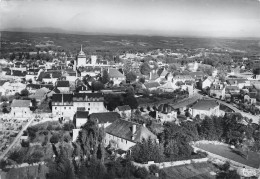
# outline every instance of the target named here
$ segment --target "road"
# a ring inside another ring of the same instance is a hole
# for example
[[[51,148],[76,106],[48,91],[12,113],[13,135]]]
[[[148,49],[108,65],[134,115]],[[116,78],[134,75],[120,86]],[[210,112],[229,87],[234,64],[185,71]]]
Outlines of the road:
[[[36,118],[32,117],[21,130],[13,141],[8,147],[0,156],[0,160],[4,158],[8,152],[12,149],[13,146],[17,144],[18,141],[19,143],[20,139],[20,138],[23,134],[23,133],[29,126],[34,120]]]

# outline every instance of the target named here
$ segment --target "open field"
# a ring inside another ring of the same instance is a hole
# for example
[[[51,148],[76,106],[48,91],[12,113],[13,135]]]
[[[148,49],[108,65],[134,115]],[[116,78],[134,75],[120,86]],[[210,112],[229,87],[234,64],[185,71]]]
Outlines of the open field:
[[[196,144],[196,147],[200,148],[207,151],[221,156],[229,159],[243,164],[251,167],[258,168],[259,168],[260,162],[260,158],[259,154],[253,152],[249,152],[248,159],[247,161],[247,156],[246,151],[244,151],[236,149],[232,149],[227,146],[222,145],[206,144]]]

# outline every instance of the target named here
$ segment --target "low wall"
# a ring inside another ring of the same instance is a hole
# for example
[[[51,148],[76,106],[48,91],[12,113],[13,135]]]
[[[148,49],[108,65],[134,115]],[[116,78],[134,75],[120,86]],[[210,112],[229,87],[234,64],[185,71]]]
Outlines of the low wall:
[[[147,169],[148,170],[149,170],[149,166],[151,165],[155,165],[159,167],[161,170],[161,168],[165,168],[169,167],[185,165],[195,163],[203,163],[208,161],[208,158],[202,158],[200,159],[194,159],[178,161],[166,162],[159,163],[155,163],[152,161],[148,162],[147,164],[143,164],[137,163],[133,161],[132,162],[133,165],[140,168],[141,167],[143,167]]]
[[[7,168],[20,168],[24,167],[33,166],[43,165],[46,163],[44,162],[40,162],[36,163],[32,163],[32,164],[25,163],[14,165],[9,165],[5,167]]]

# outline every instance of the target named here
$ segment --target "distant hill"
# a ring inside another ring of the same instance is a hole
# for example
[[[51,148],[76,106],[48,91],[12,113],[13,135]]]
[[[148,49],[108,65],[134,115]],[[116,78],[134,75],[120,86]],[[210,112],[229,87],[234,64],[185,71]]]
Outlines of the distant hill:
[[[97,34],[79,34],[82,32],[65,32],[61,29],[51,28],[17,29],[12,29],[12,31],[2,31],[1,36],[1,41],[7,43],[2,43],[1,48],[2,53],[12,52],[14,49],[18,49],[23,47],[20,42],[24,42],[24,40],[28,40],[26,42],[30,43],[30,46],[24,46],[25,49],[31,48],[31,49],[35,48],[35,45],[43,43],[49,40],[54,42],[55,47],[63,49],[69,51],[73,52],[77,52],[82,44],[85,52],[92,52],[98,50],[103,50],[112,52],[137,51],[145,51],[153,49],[188,49],[190,50],[198,48],[203,48],[210,49],[214,48],[225,49],[232,51],[243,51],[255,54],[255,53],[259,53],[260,49],[259,39],[226,39],[216,38],[174,37],[152,36],[130,35]],[[12,45],[11,42],[16,43],[19,45]],[[29,30],[34,32],[26,32]]]

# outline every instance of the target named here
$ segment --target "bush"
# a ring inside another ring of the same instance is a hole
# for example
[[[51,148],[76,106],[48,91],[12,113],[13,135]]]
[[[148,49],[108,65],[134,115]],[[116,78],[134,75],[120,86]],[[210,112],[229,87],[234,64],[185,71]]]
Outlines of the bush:
[[[40,151],[36,151],[31,155],[30,155],[28,159],[25,161],[30,164],[40,162],[42,157],[44,156],[42,152]]]
[[[68,131],[72,131],[74,128],[74,124],[71,122],[67,123],[65,123],[63,127],[63,130]]]
[[[71,139],[71,136],[69,134],[65,134],[63,137],[63,140],[68,143]]]
[[[148,172],[145,168],[141,167],[142,168],[139,168],[135,171],[136,177],[143,179],[147,177],[149,173]]]
[[[53,134],[51,138],[50,137],[50,142],[55,144],[59,142],[59,140],[60,136],[57,134]]]
[[[49,131],[53,130],[52,124],[51,126],[50,123],[47,127],[48,132]]]
[[[29,147],[30,143],[29,141],[22,140],[21,145],[23,147]]]
[[[159,167],[154,164],[149,166],[149,170],[151,174],[154,174],[159,172]]]

